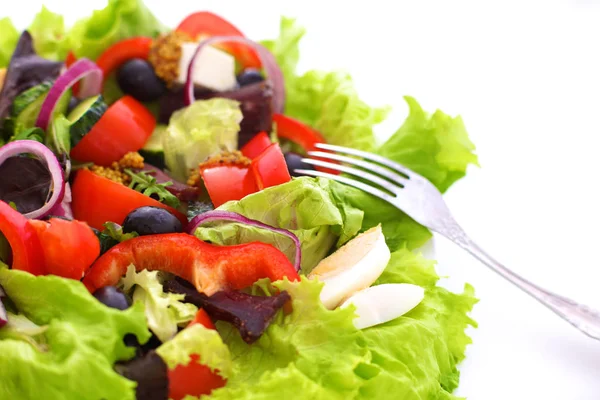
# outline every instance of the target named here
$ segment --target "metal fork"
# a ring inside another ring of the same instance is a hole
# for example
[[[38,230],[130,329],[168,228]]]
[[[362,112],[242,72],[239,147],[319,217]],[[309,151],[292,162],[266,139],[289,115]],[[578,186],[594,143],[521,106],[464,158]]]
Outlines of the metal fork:
[[[312,176],[328,178],[362,190],[388,202],[407,214],[419,223],[449,239],[467,251],[494,271],[527,293],[585,334],[600,341],[600,312],[568,298],[555,294],[536,285],[515,273],[497,261],[471,240],[455,220],[437,188],[425,178],[409,169],[382,156],[354,149],[326,144],[316,144],[317,148],[326,151],[312,151],[307,154],[315,158],[303,158],[304,163],[339,171],[360,178],[360,181],[341,175],[337,175],[325,172],[305,169],[295,169],[297,173]],[[338,163],[323,161],[324,159],[340,162]]]

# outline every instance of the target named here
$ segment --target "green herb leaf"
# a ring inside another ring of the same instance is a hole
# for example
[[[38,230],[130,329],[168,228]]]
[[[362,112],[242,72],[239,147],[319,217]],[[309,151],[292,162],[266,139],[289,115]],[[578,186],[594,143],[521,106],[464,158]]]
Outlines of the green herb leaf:
[[[143,171],[135,173],[128,169],[124,171],[131,177],[132,181],[129,187],[150,197],[154,194],[157,195],[160,201],[176,209],[181,204],[178,198],[166,189],[167,186],[172,185],[171,181],[163,183],[158,183],[154,177]]]
[[[52,124],[49,129],[49,133],[46,138],[46,145],[52,149],[55,153],[68,155],[71,149],[70,128],[71,122],[62,114],[58,114],[54,119]]]
[[[37,127],[29,128],[17,132],[11,137],[10,141],[23,140],[33,140],[42,143],[44,142],[45,133],[42,129]]]

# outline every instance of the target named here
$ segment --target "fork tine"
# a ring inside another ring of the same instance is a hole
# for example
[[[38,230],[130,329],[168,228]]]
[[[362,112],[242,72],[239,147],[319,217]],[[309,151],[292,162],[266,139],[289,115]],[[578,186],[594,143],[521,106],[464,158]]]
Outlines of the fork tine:
[[[320,149],[334,151],[346,154],[348,154],[364,158],[365,159],[377,162],[405,175],[406,175],[410,180],[411,176],[416,176],[417,174],[409,169],[403,166],[384,157],[375,154],[341,146],[332,145],[323,143],[318,143],[314,146]]]
[[[407,182],[408,178],[403,175],[400,175],[387,168],[377,164],[354,158],[333,153],[318,151],[308,151],[308,156],[324,159],[329,159],[338,161],[357,166],[371,172],[373,172],[386,178],[394,182],[401,184]]]
[[[332,174],[324,172],[313,170],[300,169],[296,169],[295,172],[301,174],[310,176],[327,178],[362,190],[377,197],[389,202],[393,204],[394,197],[383,191],[356,180],[337,175]]]
[[[322,167],[347,173],[369,181],[372,183],[381,187],[393,194],[396,194],[403,186],[398,186],[389,181],[365,171],[339,164],[308,158],[303,158],[302,161],[309,164]]]

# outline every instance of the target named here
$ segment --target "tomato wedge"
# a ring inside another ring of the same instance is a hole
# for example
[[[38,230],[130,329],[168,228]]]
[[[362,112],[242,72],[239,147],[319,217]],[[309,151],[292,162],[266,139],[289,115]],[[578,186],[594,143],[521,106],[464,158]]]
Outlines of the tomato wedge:
[[[142,148],[152,133],[156,125],[156,121],[153,115],[140,103],[131,96],[124,96],[109,107],[102,117],[71,151],[72,158],[84,162],[92,162],[98,165],[107,166],[116,161],[120,160],[126,153],[137,151]]]
[[[176,29],[177,31],[186,33],[195,39],[201,36],[231,36],[246,37],[239,29],[229,22],[218,15],[206,11],[202,11],[191,14],[182,21]],[[239,43],[222,43],[217,46],[233,55],[243,68],[260,68],[262,65],[260,59],[255,51],[249,46]]]
[[[247,288],[261,278],[268,278],[275,282],[286,277],[291,280],[299,280],[299,275],[284,253],[271,245],[259,242],[255,242],[232,246],[218,246],[206,243],[191,235],[182,233],[140,236],[123,242],[111,248],[96,261],[82,281],[91,293],[101,287],[115,285],[126,272],[129,265],[134,265],[138,271],[145,269],[149,271],[158,270],[168,272],[187,280],[193,284],[199,292],[211,295],[221,290],[231,289],[235,290]]]
[[[271,145],[272,143],[269,137],[266,132],[262,131],[254,136],[249,142],[244,145],[241,149],[242,154],[247,157],[251,159],[257,157]]]
[[[182,213],[152,198],[125,186],[98,175],[86,169],[78,171],[72,186],[72,209],[75,218],[86,222],[92,227],[101,230],[105,222],[109,221],[122,224],[126,216],[133,210],[143,206],[154,206],[163,208],[174,214],[185,226],[187,219]]]
[[[251,169],[259,189],[261,190],[270,187],[289,182],[291,179],[284,156],[278,143],[272,144],[257,157],[252,160]]]
[[[210,198],[214,206],[218,207],[228,201],[235,200],[239,200],[248,195],[257,192],[258,188],[253,173],[247,168],[235,166],[217,166],[202,170],[201,173],[204,183]]]
[[[148,59],[153,40],[152,38],[146,37],[135,37],[123,40],[116,43],[103,52],[95,62],[102,71],[105,78],[108,76],[121,65],[127,61],[135,58]]]
[[[29,272],[35,275],[41,275],[45,273],[44,266],[44,259],[41,246],[38,237],[34,228],[28,224],[28,219],[17,211],[4,202],[0,200],[0,231],[7,240],[11,247],[12,253],[12,268]]]
[[[100,254],[100,244],[98,238],[86,223],[74,220],[68,221],[57,218],[51,218],[49,222],[38,220],[29,220],[28,223],[36,230],[42,249],[45,261],[45,269],[47,273],[71,279],[80,280]]]
[[[179,365],[168,371],[169,383],[169,399],[178,400],[184,399],[187,395],[198,397],[209,394],[216,388],[223,387],[227,381],[207,366],[200,364],[201,355],[193,354],[190,362],[187,366]],[[203,309],[199,309],[194,320],[187,326],[189,327],[196,324],[200,324],[209,329],[216,329],[209,316]]]

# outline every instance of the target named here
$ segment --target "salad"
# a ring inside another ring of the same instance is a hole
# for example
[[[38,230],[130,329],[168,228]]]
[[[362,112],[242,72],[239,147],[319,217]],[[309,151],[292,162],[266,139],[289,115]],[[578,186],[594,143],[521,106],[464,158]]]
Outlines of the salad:
[[[7,17],[0,24],[0,398],[65,400],[196,399],[453,399],[466,347],[471,341],[464,330],[477,324],[468,315],[476,301],[473,288],[467,284],[463,293],[452,293],[439,286],[433,262],[417,252],[432,234],[396,208],[366,193],[327,179],[297,176],[295,169],[315,168],[302,159],[319,143],[342,145],[381,154],[422,174],[444,192],[478,160],[460,117],[425,112],[414,98],[406,97],[410,112],[404,124],[383,145],[377,141],[372,128],[385,119],[388,109],[372,107],[359,99],[348,73],[312,70],[300,74],[296,69],[303,29],[294,19],[282,18],[279,37],[261,41],[250,39],[223,17],[203,11],[186,16],[174,30],[163,25],[140,0],[110,0],[107,6],[66,30],[62,17],[43,7],[26,31],[19,32]]]

